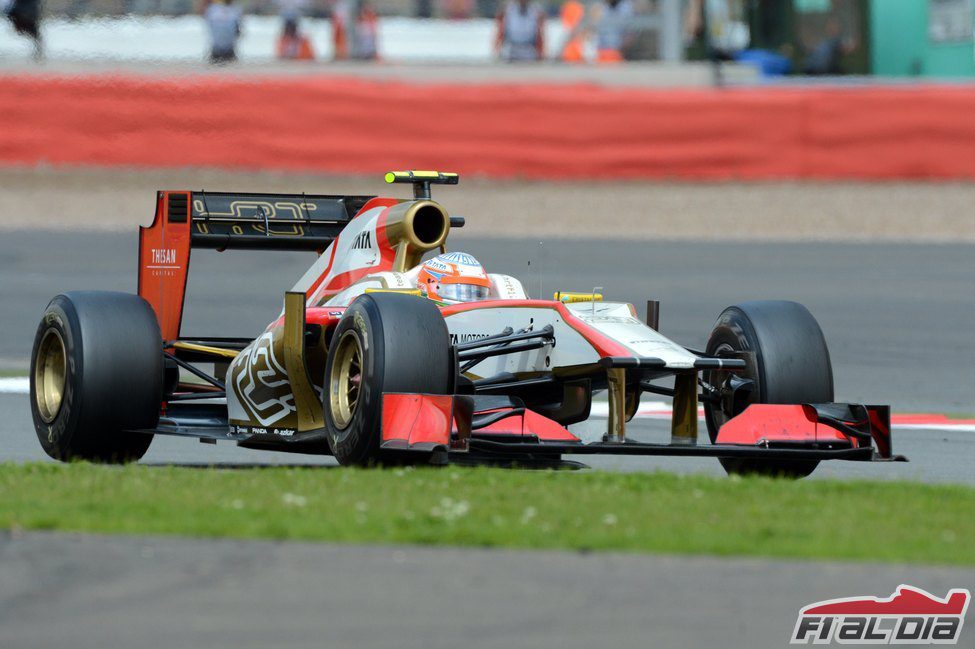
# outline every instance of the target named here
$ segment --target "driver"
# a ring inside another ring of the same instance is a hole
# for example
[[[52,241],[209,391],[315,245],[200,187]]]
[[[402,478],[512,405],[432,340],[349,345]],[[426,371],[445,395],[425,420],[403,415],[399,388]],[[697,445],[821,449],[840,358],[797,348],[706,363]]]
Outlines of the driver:
[[[428,260],[421,265],[417,280],[417,286],[425,297],[436,301],[450,304],[455,303],[470,302],[487,299],[490,293],[491,283],[483,267],[472,255],[460,251],[441,254]]]

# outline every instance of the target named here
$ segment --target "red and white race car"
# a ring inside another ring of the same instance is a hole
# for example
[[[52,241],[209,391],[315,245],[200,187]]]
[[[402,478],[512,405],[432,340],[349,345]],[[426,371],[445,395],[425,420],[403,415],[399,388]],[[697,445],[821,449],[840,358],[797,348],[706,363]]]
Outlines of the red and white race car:
[[[703,352],[685,348],[657,332],[655,302],[648,303],[648,321],[641,321],[633,304],[605,301],[597,293],[556,293],[552,299],[530,298],[514,276],[486,273],[470,254],[445,251],[449,230],[464,225],[430,197],[431,184],[457,184],[458,175],[435,172],[390,172],[386,182],[413,184],[414,199],[350,196],[240,194],[180,191],[159,191],[154,223],[140,231],[138,295],[102,292],[71,292],[54,297],[39,325],[32,354],[31,405],[38,438],[48,455],[63,460],[131,461],[142,457],[156,433],[236,442],[245,447],[334,455],[340,463],[361,465],[385,461],[444,462],[454,459],[513,462],[556,461],[568,454],[690,455],[718,457],[728,471],[807,476],[821,460],[892,460],[888,406],[833,403],[832,371],[825,339],[813,316],[798,303],[782,301],[745,302],[722,311]],[[283,313],[256,339],[188,338],[179,335],[191,249],[319,250],[319,258],[285,296]],[[674,399],[670,441],[661,445],[628,440],[626,426],[645,392]],[[567,426],[589,419],[594,393],[608,393],[608,425],[602,440],[584,444]],[[698,445],[698,403],[703,403],[710,443]]]

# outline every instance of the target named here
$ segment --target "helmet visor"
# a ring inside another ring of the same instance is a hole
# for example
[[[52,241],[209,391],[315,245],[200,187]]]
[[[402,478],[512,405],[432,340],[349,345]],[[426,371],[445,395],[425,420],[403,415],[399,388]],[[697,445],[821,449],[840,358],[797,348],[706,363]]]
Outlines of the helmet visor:
[[[488,297],[489,287],[474,284],[458,283],[446,283],[441,285],[438,292],[440,297],[444,299],[460,302],[469,302],[483,300]]]

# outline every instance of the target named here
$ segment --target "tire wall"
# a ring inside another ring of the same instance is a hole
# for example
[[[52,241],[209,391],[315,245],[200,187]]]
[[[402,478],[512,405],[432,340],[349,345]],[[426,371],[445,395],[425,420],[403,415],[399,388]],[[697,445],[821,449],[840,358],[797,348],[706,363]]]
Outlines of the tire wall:
[[[26,165],[45,164],[169,167],[190,166],[373,174],[396,168],[434,168],[487,176],[544,179],[914,179],[975,178],[975,88],[942,86],[827,88],[761,88],[714,90],[661,90],[605,88],[589,85],[464,85],[418,84],[321,77],[284,78],[188,76],[179,80],[137,75],[82,77],[0,75],[0,164]]]

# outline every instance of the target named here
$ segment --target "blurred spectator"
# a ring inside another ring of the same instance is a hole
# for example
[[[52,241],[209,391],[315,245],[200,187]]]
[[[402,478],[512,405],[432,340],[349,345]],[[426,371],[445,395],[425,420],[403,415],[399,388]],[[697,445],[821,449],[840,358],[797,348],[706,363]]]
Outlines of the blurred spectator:
[[[241,12],[240,8],[232,4],[233,0],[214,0],[205,8],[204,15],[211,37],[211,47],[210,62],[215,63],[224,63],[236,60],[236,44],[241,32]]]
[[[477,16],[483,18],[494,18],[497,14],[499,4],[498,0],[475,0]]]
[[[566,62],[581,62],[585,60],[584,54],[585,34],[583,28],[583,20],[585,16],[585,6],[578,0],[566,0],[562,5],[560,11],[560,18],[564,31],[567,36],[559,57]]]
[[[307,36],[299,32],[297,19],[290,19],[285,21],[284,28],[277,45],[277,55],[279,59],[296,60],[314,60],[314,53],[310,41]]]
[[[705,5],[706,19],[705,17],[709,45],[712,51],[712,56],[724,60],[732,60],[736,53],[748,47],[750,40],[749,28],[745,15],[745,6],[741,0],[707,0]]]
[[[308,0],[275,0],[274,3],[278,9],[279,16],[286,22],[290,20],[297,20],[304,16],[305,11],[308,5]]]
[[[842,28],[839,20],[835,17],[831,17],[827,20],[825,37],[812,48],[805,60],[803,67],[803,73],[810,75],[834,75],[842,73],[841,64],[841,59],[843,55],[852,51],[856,48],[852,42],[846,41],[842,38]]]
[[[623,51],[629,44],[633,37],[633,33],[630,26],[634,13],[633,5],[631,0],[600,0],[594,8],[594,14],[591,21],[596,35],[597,58],[599,62],[610,63],[623,61]]]
[[[496,41],[496,47],[502,59],[508,61],[528,61],[539,60],[543,58],[544,46],[543,39],[545,14],[541,6],[530,0],[509,0],[497,16],[498,31]]]
[[[783,76],[792,73],[792,64],[789,58],[779,53],[763,49],[747,49],[735,54],[735,61],[753,67],[766,77]]]
[[[310,42],[298,29],[299,21],[304,15],[309,4],[308,0],[273,0],[282,21],[282,30],[277,43],[277,55],[279,59],[302,60],[308,60],[314,58]]]
[[[742,0],[690,0],[685,8],[683,25],[684,37],[688,56],[693,59],[706,58],[716,62],[733,60],[737,54],[748,47],[751,39],[750,32]]]
[[[470,18],[474,10],[474,4],[473,0],[443,0],[442,6],[445,18],[453,20],[465,20]]]
[[[339,59],[374,60],[378,59],[378,17],[368,0],[341,0],[334,7],[332,16],[334,40],[335,58]]]
[[[34,48],[34,58],[38,60],[43,59],[43,44],[39,28],[41,11],[40,0],[13,0],[8,3],[2,5],[4,12],[12,23],[17,33],[27,36],[33,40]]]

